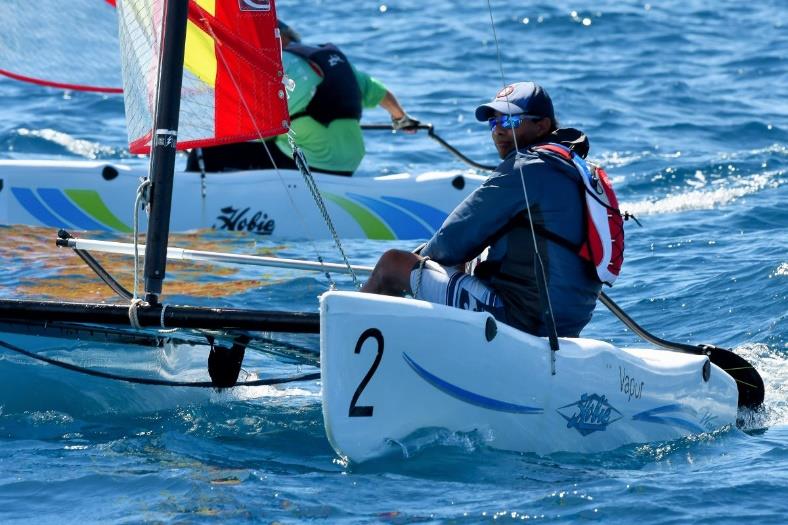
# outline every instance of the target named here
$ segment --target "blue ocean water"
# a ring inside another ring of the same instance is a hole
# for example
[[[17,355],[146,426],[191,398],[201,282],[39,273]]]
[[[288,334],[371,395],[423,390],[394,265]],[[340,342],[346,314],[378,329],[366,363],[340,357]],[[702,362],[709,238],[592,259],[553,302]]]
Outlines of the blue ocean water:
[[[475,436],[437,434],[409,443],[400,455],[361,465],[343,463],[324,438],[318,383],[209,396],[206,402],[141,413],[125,412],[121,393],[112,413],[94,414],[85,400],[54,411],[32,403],[32,392],[60,389],[71,397],[82,379],[68,384],[63,370],[26,376],[20,365],[20,396],[0,402],[0,519],[4,523],[91,522],[434,523],[539,522],[562,523],[784,523],[788,508],[788,371],[788,191],[788,17],[781,3],[691,2],[625,3],[612,1],[511,3],[491,0],[494,32],[487,2],[417,1],[335,2],[282,0],[279,15],[312,43],[331,41],[342,47],[358,67],[385,81],[413,116],[432,123],[443,138],[472,158],[491,164],[496,159],[487,130],[473,119],[473,109],[508,82],[530,79],[542,83],[553,97],[561,124],[584,129],[592,143],[592,157],[606,165],[625,209],[637,215],[644,227],[627,224],[627,261],[611,296],[652,333],[671,340],[733,347],[758,367],[768,388],[760,431],[733,430],[672,442],[630,447],[604,454],[539,457],[490,450]],[[126,153],[122,102],[120,98],[38,88],[0,78],[0,157],[9,158],[117,159],[143,164]],[[316,311],[316,296],[329,285],[324,277],[283,272],[261,277],[259,270],[207,274],[182,268],[171,273],[192,285],[173,289],[172,302]],[[18,226],[0,228],[0,296],[54,297],[54,288],[37,287],[43,277],[65,286],[90,279],[73,275],[65,260],[53,262],[52,232]],[[427,137],[370,133],[360,177],[405,170],[416,173],[464,167]],[[200,232],[178,240],[230,252],[266,249],[290,257],[314,257],[314,244],[275,245],[250,236]],[[584,335],[630,346],[640,342],[600,306]],[[394,243],[347,240],[345,247],[352,261],[367,265]],[[96,38],[84,27],[68,35],[75,54]],[[386,113],[376,109],[365,114],[366,122],[383,122]],[[330,243],[317,242],[320,252],[331,253]],[[317,341],[305,337],[301,343],[316,349]]]

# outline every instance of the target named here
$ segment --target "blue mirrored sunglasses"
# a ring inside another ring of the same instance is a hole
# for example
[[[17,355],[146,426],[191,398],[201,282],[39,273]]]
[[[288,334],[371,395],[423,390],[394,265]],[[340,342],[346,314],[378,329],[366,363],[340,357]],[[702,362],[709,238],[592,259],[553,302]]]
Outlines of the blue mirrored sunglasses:
[[[491,131],[497,126],[514,129],[519,127],[521,123],[527,120],[530,121],[536,121],[541,119],[543,117],[537,117],[529,115],[503,115],[487,119]]]

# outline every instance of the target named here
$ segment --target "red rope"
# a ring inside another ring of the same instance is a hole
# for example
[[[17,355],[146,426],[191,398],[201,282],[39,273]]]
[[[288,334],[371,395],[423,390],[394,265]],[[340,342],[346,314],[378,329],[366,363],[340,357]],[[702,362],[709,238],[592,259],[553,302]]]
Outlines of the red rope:
[[[124,93],[122,88],[93,86],[87,85],[72,84],[56,82],[37,78],[24,76],[0,68],[0,74],[13,79],[42,86],[63,89],[79,91],[116,94]]]

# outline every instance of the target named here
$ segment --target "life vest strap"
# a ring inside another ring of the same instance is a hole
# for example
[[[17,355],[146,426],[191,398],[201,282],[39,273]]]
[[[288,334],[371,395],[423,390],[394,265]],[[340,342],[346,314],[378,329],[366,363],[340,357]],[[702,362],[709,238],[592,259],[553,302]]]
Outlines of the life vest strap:
[[[557,154],[567,160],[572,160],[572,153],[570,149],[555,143],[547,143],[540,145],[535,146],[531,149],[538,150],[544,150],[552,152]]]

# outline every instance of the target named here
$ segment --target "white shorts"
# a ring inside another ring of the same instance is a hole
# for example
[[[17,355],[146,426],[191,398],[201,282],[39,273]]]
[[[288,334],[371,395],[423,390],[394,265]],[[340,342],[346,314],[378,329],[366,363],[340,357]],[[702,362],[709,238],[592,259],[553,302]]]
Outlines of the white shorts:
[[[497,293],[485,283],[474,276],[452,268],[447,268],[428,259],[422,270],[418,268],[411,271],[410,282],[414,298],[467,310],[476,311],[487,311],[503,321],[504,310],[503,303]],[[419,276],[421,272],[421,281],[419,284]]]

